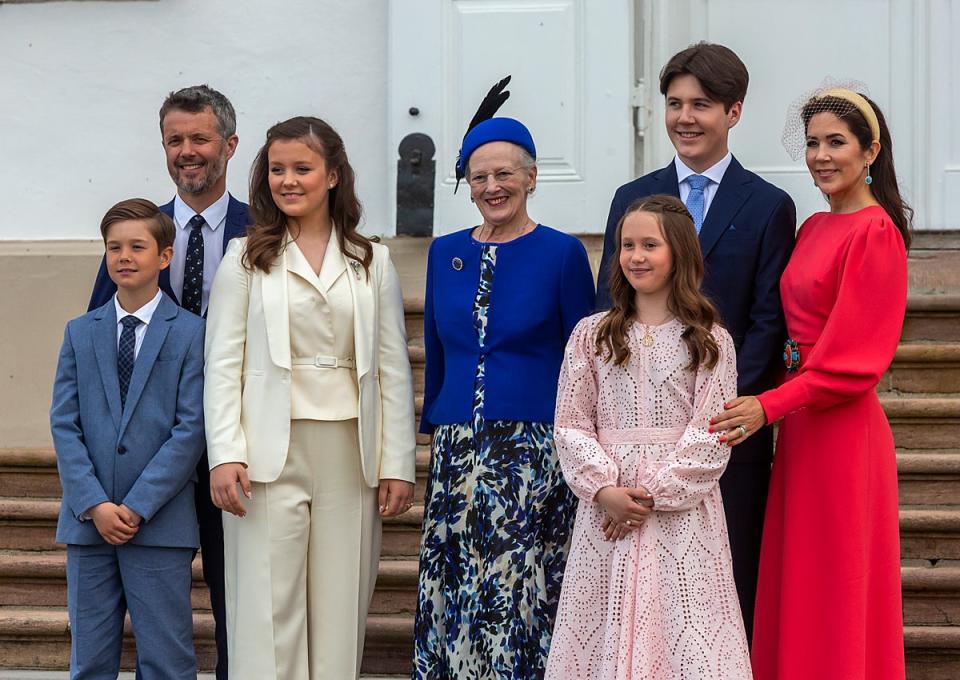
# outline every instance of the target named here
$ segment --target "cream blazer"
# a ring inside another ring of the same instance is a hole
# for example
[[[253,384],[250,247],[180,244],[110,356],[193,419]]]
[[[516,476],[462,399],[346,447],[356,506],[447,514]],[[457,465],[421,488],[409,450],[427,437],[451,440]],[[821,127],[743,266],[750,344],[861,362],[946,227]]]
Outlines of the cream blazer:
[[[284,468],[289,443],[291,412],[291,365],[285,252],[281,253],[269,274],[246,269],[241,262],[247,238],[236,238],[231,241],[213,281],[206,328],[204,408],[209,468],[230,462],[244,463],[251,481],[273,482]],[[402,295],[398,276],[386,246],[374,242],[369,277],[345,255],[354,308],[355,357],[359,391],[358,424],[362,470],[367,485],[376,487],[381,479],[415,480],[415,427],[413,386],[405,330]]]

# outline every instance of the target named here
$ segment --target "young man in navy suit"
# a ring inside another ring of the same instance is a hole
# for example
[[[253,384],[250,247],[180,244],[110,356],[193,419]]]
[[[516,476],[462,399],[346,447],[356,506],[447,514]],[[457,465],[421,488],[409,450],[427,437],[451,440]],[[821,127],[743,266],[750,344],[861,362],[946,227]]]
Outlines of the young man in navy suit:
[[[698,43],[674,55],[660,73],[660,90],[666,100],[665,127],[677,154],[671,164],[620,187],[613,198],[608,219],[597,290],[597,309],[609,309],[608,270],[614,265],[616,227],[625,211],[635,200],[658,193],[680,197],[693,215],[706,268],[705,290],[720,310],[722,321],[733,337],[738,355],[738,390],[741,395],[757,394],[774,386],[786,335],[779,295],[779,280],[794,245],[796,210],[788,194],[743,168],[728,150],[728,132],[739,122],[749,79],[747,69],[735,53],[720,44]],[[736,585],[749,641],[751,635],[761,536],[773,448],[771,428],[767,427],[733,450],[729,465],[720,482],[730,539]]]
[[[203,319],[183,310],[159,289],[158,275],[169,266],[174,236],[173,221],[148,200],[132,199],[117,204],[106,213],[101,226],[106,252],[107,271],[119,290],[106,304],[68,323],[59,357],[50,416],[63,494],[55,540],[67,544],[68,609],[71,628],[71,678],[115,678],[119,672],[125,612],[129,609],[136,639],[139,675],[148,680],[194,680],[196,676],[191,603],[191,562],[200,541],[195,508],[196,465],[204,449],[203,398]]]
[[[174,219],[177,233],[170,267],[161,271],[159,283],[162,290],[185,309],[205,317],[213,277],[230,240],[244,235],[250,221],[248,206],[232,197],[226,190],[226,170],[238,144],[235,109],[224,95],[206,85],[185,88],[169,94],[160,109],[160,129],[169,173],[177,187],[176,197],[159,209]],[[196,505],[200,528],[204,578],[208,586],[215,623],[217,657],[216,680],[227,680],[227,661],[222,514],[210,499],[208,459],[204,454],[199,464]],[[101,265],[88,309],[97,308],[111,298],[117,288],[108,275],[104,260]]]

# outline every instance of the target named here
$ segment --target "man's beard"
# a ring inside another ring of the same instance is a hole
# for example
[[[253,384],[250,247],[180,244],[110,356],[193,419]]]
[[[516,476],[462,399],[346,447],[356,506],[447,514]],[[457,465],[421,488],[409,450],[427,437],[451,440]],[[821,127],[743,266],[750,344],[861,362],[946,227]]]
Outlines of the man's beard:
[[[207,164],[205,173],[200,177],[194,180],[187,180],[181,177],[178,170],[178,174],[175,179],[175,183],[180,191],[192,195],[203,194],[211,188],[218,182],[225,172],[226,160],[225,156],[221,155],[215,160]]]

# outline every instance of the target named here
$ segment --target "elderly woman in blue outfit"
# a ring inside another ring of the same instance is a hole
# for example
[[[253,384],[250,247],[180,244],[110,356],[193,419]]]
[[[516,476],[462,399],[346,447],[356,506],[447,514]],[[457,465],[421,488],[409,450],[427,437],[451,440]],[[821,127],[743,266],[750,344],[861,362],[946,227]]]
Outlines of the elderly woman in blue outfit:
[[[578,321],[592,310],[593,282],[586,251],[576,238],[539,224],[527,215],[527,201],[537,182],[536,149],[531,134],[521,122],[508,118],[489,118],[510,93],[503,93],[507,78],[492,89],[463,140],[457,167],[457,178],[466,177],[482,224],[434,240],[429,252],[425,298],[425,391],[420,431],[432,434],[432,453],[426,494],[417,606],[413,679],[481,678],[526,679],[543,677],[575,511],[575,499],[564,481],[554,446],[553,425],[557,380],[567,338]]]

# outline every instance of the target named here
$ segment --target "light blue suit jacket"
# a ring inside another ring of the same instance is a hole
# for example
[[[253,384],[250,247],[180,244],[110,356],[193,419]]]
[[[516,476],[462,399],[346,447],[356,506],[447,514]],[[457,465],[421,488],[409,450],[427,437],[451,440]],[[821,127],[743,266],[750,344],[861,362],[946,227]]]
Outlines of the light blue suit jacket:
[[[165,293],[149,324],[131,376],[125,409],[121,410],[117,364],[117,318],[113,301],[67,323],[58,362],[50,418],[63,494],[56,536],[58,543],[93,545],[104,543],[92,520],[82,521],[79,516],[103,501],[124,504],[143,517],[143,523],[131,543],[167,547],[199,547],[194,495],[197,463],[205,447],[202,396],[204,320],[180,308]]]

